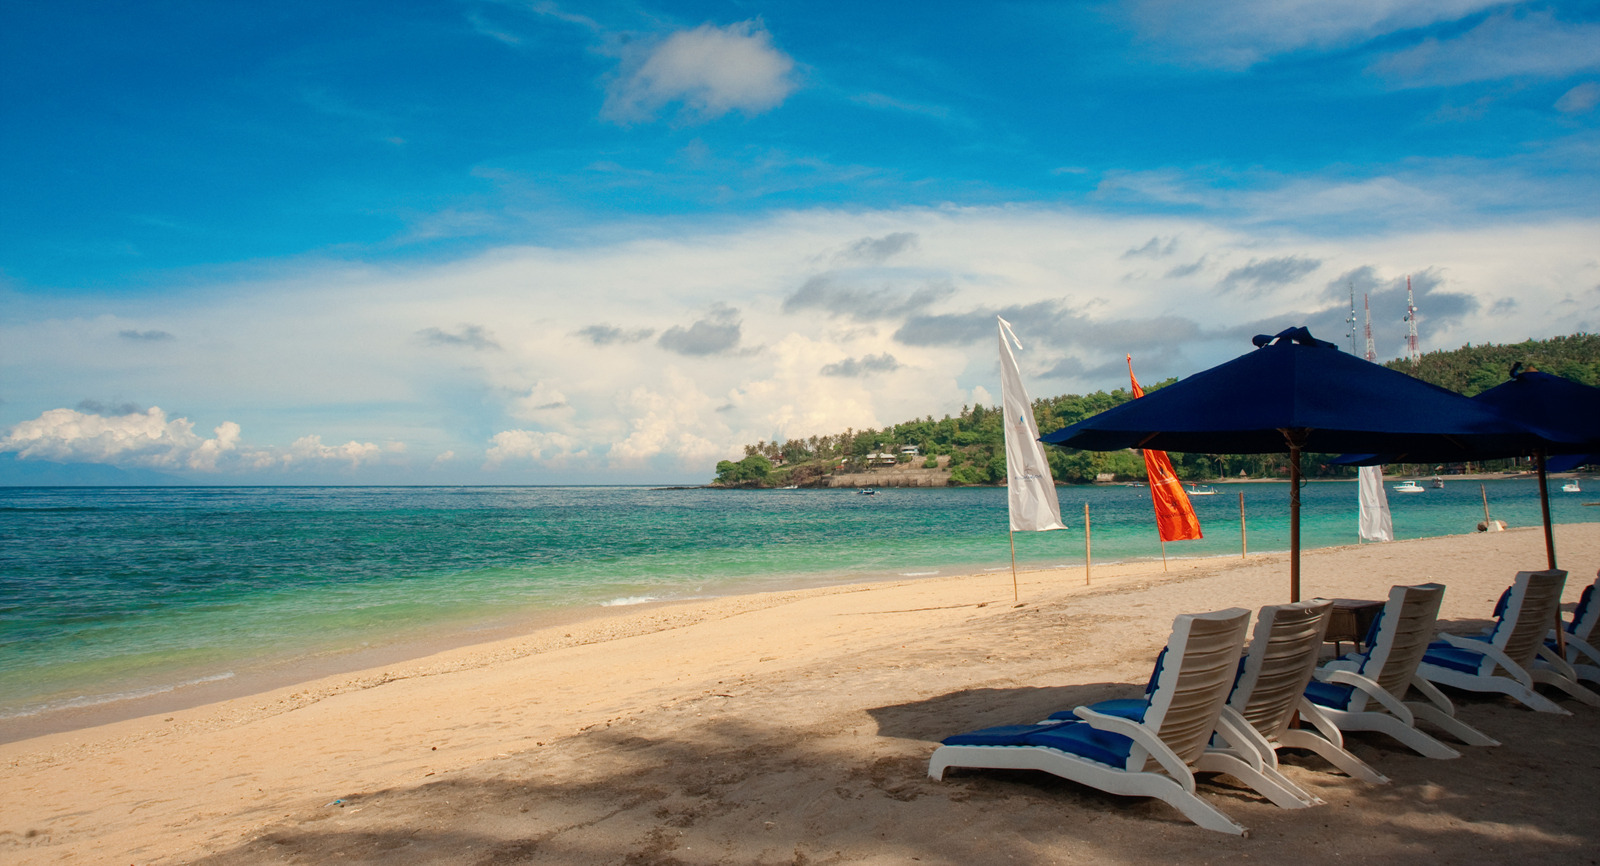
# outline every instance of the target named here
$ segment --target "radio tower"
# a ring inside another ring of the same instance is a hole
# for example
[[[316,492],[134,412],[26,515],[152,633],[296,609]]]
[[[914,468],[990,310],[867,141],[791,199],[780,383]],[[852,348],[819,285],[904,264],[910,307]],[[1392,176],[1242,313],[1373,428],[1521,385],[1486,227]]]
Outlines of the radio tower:
[[[1365,358],[1370,362],[1375,362],[1376,358],[1375,346],[1373,340],[1371,326],[1370,309],[1368,297],[1365,293],[1362,301],[1365,312]]]
[[[1404,320],[1408,323],[1407,345],[1408,359],[1414,368],[1419,362],[1417,323],[1417,315],[1418,311],[1414,304],[1410,278],[1408,274],[1407,279],[1407,313]]]
[[[1353,281],[1349,282],[1350,292],[1350,312],[1346,321],[1347,327],[1347,336],[1350,341],[1352,355],[1356,355],[1356,326],[1357,318],[1354,304]]]

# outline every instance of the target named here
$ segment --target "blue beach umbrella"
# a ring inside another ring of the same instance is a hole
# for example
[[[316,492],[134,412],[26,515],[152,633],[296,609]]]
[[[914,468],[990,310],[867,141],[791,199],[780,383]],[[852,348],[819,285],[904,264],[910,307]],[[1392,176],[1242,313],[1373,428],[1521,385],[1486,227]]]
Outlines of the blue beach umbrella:
[[[1407,451],[1376,455],[1343,456],[1336,462],[1361,465],[1401,462],[1463,462],[1532,455],[1536,460],[1549,569],[1557,568],[1548,498],[1547,471],[1563,471],[1592,460],[1600,450],[1600,389],[1534,370],[1522,370],[1520,362],[1511,369],[1511,379],[1471,398],[1473,402],[1495,409],[1504,416],[1539,430],[1540,439],[1511,448],[1473,447],[1471,443],[1424,443]]]
[[[1316,339],[1303,327],[1253,338],[1257,350],[1042,437],[1043,442],[1077,449],[1102,451],[1137,448],[1210,453],[1288,453],[1290,457],[1290,601],[1300,600],[1300,456],[1303,451],[1393,453],[1434,448],[1521,449],[1543,440],[1539,434],[1506,417],[1494,407],[1339,351],[1336,345]]]

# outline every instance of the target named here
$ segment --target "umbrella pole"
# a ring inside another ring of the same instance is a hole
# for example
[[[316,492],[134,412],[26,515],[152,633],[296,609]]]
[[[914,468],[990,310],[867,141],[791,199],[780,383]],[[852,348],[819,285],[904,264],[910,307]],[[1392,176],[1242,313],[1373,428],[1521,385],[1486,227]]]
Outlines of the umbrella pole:
[[[1247,532],[1245,506],[1243,490],[1238,492],[1241,527],[1241,559],[1247,558]]]
[[[1014,595],[1014,601],[1020,600],[1017,575],[1015,552],[1014,530],[1008,532],[1011,554],[1011,563],[1013,575]]]
[[[1300,491],[1301,471],[1301,450],[1305,434],[1303,430],[1285,430],[1285,436],[1289,443],[1289,462],[1291,486],[1290,497],[1290,587],[1291,603],[1298,603],[1300,599],[1301,578],[1300,571],[1300,523],[1301,501]]]
[[[1553,540],[1553,530],[1550,516],[1547,484],[1546,457],[1543,448],[1535,452],[1536,458],[1548,564],[1549,570],[1557,570],[1557,563]],[[1555,615],[1555,631],[1558,655],[1562,658],[1566,658],[1565,626],[1558,606]]]
[[[1554,544],[1547,486],[1546,459],[1544,450],[1540,449],[1535,452],[1536,457],[1546,550],[1549,569],[1554,570],[1558,567]]]

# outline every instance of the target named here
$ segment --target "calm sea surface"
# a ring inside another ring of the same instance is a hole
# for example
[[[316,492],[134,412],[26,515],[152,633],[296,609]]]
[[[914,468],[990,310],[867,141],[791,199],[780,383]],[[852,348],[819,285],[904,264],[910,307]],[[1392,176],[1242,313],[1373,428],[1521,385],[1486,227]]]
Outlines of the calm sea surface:
[[[860,580],[1009,568],[1004,489],[883,490],[869,498],[848,490],[728,491],[627,488],[337,488],[0,488],[0,720],[115,702],[271,668],[281,669],[411,643],[423,635],[466,635],[540,616],[571,615],[601,607]],[[1091,506],[1095,562],[1159,558],[1147,489],[1071,487],[1059,490],[1070,531],[1018,536],[1017,556],[1024,564],[1082,566],[1084,502]],[[1220,495],[1193,499],[1207,539],[1167,545],[1169,556],[1220,556],[1239,552],[1239,492],[1244,491],[1252,552],[1287,549],[1287,484],[1218,485]],[[1478,482],[1454,481],[1441,490],[1389,496],[1398,538],[1470,533],[1483,516]],[[1304,490],[1303,540],[1307,548],[1355,543],[1356,485],[1313,483]],[[1492,515],[1518,528],[1540,522],[1534,481],[1488,481]],[[1596,494],[1562,494],[1555,485],[1551,502],[1556,522],[1600,522],[1600,508],[1581,507]]]

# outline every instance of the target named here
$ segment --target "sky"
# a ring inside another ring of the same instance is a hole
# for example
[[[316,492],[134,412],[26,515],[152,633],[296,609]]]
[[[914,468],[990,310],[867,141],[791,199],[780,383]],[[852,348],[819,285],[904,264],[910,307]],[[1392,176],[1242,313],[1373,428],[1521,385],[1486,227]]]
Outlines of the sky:
[[[1404,353],[1406,280],[1415,294],[1422,351],[1595,331],[1600,320],[1600,6],[1592,2],[1493,3],[1480,0],[1292,0],[937,3],[299,2],[225,4],[61,2],[6,5],[0,42],[0,457],[153,469],[205,484],[701,484],[746,444],[875,427],[998,401],[996,315],[1014,323],[1025,382],[1034,397],[1126,387],[1126,354],[1144,383],[1193,373],[1250,351],[1250,336],[1297,324],[1349,348],[1351,294],[1368,300],[1379,360]]]

